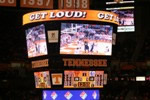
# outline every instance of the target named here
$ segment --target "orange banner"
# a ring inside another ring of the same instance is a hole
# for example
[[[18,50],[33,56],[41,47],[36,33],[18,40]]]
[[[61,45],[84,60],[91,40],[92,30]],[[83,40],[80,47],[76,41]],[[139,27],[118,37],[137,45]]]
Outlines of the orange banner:
[[[16,0],[0,0],[0,6],[5,6],[12,7],[16,7]]]
[[[67,20],[75,20],[92,21],[97,21],[104,22],[113,23],[118,25],[119,24],[118,15],[112,12],[105,11],[89,10],[46,10],[44,11],[40,11],[28,13],[23,16],[23,25],[36,22],[50,21]]]

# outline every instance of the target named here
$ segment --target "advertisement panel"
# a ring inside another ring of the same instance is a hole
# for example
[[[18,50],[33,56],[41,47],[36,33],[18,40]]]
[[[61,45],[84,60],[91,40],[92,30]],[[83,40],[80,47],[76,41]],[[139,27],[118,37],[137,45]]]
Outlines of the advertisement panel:
[[[97,21],[104,22],[113,23],[118,25],[119,23],[118,15],[112,12],[105,11],[91,10],[47,10],[43,11],[39,11],[28,13],[23,16],[23,25],[36,22],[53,21],[71,20],[76,21],[74,20],[79,21]]]
[[[43,99],[41,100],[100,100],[100,91],[98,90],[43,90]]]

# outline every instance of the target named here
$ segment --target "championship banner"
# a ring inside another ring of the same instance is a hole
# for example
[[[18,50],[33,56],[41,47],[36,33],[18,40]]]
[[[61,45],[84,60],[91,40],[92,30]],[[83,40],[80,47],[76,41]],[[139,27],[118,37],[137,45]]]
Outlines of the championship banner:
[[[48,59],[43,59],[45,60],[32,61],[32,68],[47,67],[48,65]]]
[[[75,20],[92,21],[97,21],[104,22],[113,23],[118,25],[119,24],[119,20],[118,15],[112,12],[105,11],[89,10],[47,10],[43,11],[40,11],[28,13],[23,16],[23,25],[36,22],[52,21],[71,20]]]
[[[51,74],[52,80],[52,84],[55,85],[62,85],[62,74],[60,73],[56,73],[54,74],[55,73]]]
[[[0,6],[5,6],[12,7],[16,7],[16,0],[0,0]]]
[[[45,9],[43,8],[53,9],[53,0],[20,0],[20,5],[21,7],[32,8],[42,8]]]
[[[84,10],[82,9],[86,10],[84,9],[89,9],[90,4],[89,0],[58,0],[58,8],[61,9],[79,9],[82,10],[80,9]]]

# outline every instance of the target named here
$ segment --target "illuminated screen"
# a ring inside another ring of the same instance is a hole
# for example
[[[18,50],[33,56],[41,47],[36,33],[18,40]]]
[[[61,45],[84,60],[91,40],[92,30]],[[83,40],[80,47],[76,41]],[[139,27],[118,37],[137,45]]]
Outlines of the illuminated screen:
[[[45,55],[47,55],[47,51],[46,40],[45,31],[45,27],[42,23],[42,25],[37,26],[27,29],[26,32],[27,48],[28,54],[29,59],[31,57],[33,57]]]
[[[43,100],[100,100],[100,94],[99,90],[43,90]]]
[[[41,72],[34,72],[35,83],[35,87],[38,88],[51,88],[50,79],[49,71],[45,71]]]
[[[102,88],[103,86],[103,79],[104,71],[75,71],[67,70],[69,71],[65,71],[64,74],[64,88]]]
[[[60,54],[67,54],[84,55],[111,55],[112,47],[112,37],[113,27],[109,25],[104,25],[90,24],[86,24],[68,23],[62,23],[61,26],[61,31],[60,50]]]
[[[111,10],[113,12],[118,14],[119,16],[119,25],[117,31],[118,32],[134,32],[135,31],[134,20],[134,7],[124,7],[120,8],[107,8],[107,10]]]
[[[124,3],[134,3],[134,0],[106,0],[106,4],[116,4],[121,3],[119,4]]]
[[[136,81],[145,81],[145,79],[146,81],[145,76],[137,76],[136,79]]]

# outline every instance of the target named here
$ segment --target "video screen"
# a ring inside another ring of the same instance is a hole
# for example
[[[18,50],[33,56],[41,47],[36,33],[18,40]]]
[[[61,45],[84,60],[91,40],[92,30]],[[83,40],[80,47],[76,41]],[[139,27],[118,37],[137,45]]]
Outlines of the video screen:
[[[101,100],[100,97],[100,91],[98,90],[43,90],[43,94],[42,98],[44,98],[41,100]]]
[[[45,55],[47,55],[47,49],[46,40],[45,31],[45,27],[42,23],[41,25],[30,28],[26,30],[26,36],[27,46],[28,56],[29,58],[34,57]]]
[[[105,25],[89,24],[70,23],[62,23],[61,26],[61,31],[60,50],[60,54],[65,54],[82,55],[103,55],[110,56],[112,52],[112,39],[113,27],[109,25]]]
[[[51,88],[50,79],[49,71],[45,71],[41,72],[34,72],[35,83],[35,87],[38,88]]]
[[[117,31],[118,32],[134,32],[135,31],[134,20],[134,7],[121,7],[123,8],[119,7],[121,8],[107,8],[107,10],[111,10],[113,12],[118,14],[119,16],[119,25]]]
[[[106,4],[116,4],[121,3],[119,4],[126,3],[134,3],[134,0],[106,0]]]
[[[67,70],[69,71],[64,71],[64,88],[103,88],[103,79],[104,71],[75,71]]]

